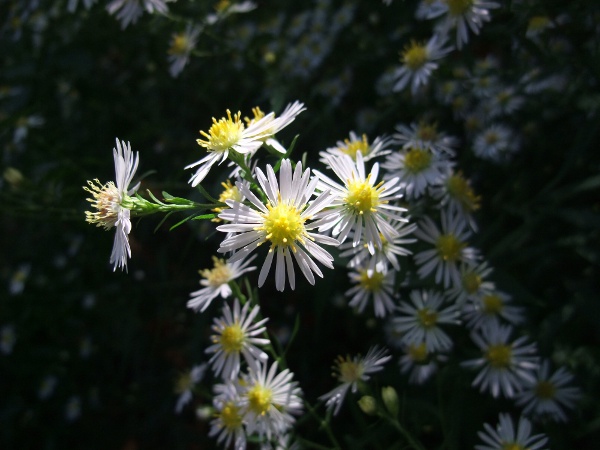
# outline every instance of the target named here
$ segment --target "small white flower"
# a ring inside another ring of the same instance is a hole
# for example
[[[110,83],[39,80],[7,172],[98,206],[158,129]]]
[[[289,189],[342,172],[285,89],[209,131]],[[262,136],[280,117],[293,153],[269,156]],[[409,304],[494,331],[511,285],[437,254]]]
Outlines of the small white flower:
[[[359,267],[349,273],[350,281],[356,285],[345,292],[345,296],[352,297],[349,306],[357,309],[359,313],[363,312],[370,298],[372,298],[375,315],[377,317],[385,317],[386,314],[394,310],[395,306],[393,298],[393,289],[395,274],[395,270],[385,271],[372,270],[365,267]]]
[[[527,337],[523,336],[511,342],[509,339],[512,332],[512,327],[499,325],[493,323],[487,327],[482,328],[480,332],[472,332],[471,338],[483,353],[480,358],[463,362],[463,366],[469,368],[482,368],[472,383],[473,386],[479,386],[481,392],[489,390],[493,397],[497,397],[502,393],[505,397],[511,398],[524,387],[524,383],[534,381],[533,371],[538,364],[537,350],[535,344],[527,344]]]
[[[522,307],[511,305],[511,297],[503,292],[494,289],[488,292],[483,292],[479,295],[470,298],[466,304],[463,313],[464,318],[466,323],[469,328],[474,329],[488,327],[493,323],[499,325],[502,320],[514,325],[522,323],[525,319]]]
[[[333,375],[341,384],[329,392],[319,397],[319,400],[325,401],[327,409],[334,409],[334,415],[337,415],[340,409],[346,395],[349,390],[354,393],[357,391],[359,382],[369,380],[371,374],[378,372],[383,370],[383,365],[388,362],[391,358],[386,349],[375,346],[370,348],[365,357],[358,355],[353,357],[347,356],[346,357],[338,356],[335,361],[333,368]]]
[[[121,23],[121,27],[124,29],[131,23],[135,24],[145,9],[150,14],[156,13],[165,14],[169,11],[166,3],[171,0],[112,0],[106,7],[109,14],[116,15],[116,17]]]
[[[460,267],[460,282],[447,291],[447,296],[455,301],[459,305],[464,305],[467,300],[471,299],[479,299],[494,292],[495,288],[495,283],[485,279],[493,270],[486,261],[481,263],[469,264],[462,264]]]
[[[439,201],[440,205],[448,210],[448,214],[461,216],[463,220],[467,222],[473,231],[477,231],[477,226],[473,218],[473,214],[480,207],[481,197],[477,195],[466,178],[459,172],[455,172],[449,169],[444,176],[441,184],[431,187],[431,193],[432,197]]]
[[[246,432],[244,427],[243,408],[243,400],[240,394],[240,388],[238,382],[228,381],[224,384],[218,384],[214,386],[215,395],[213,398],[213,405],[215,409],[215,417],[211,422],[211,428],[209,432],[210,437],[217,437],[217,443],[223,444],[224,448],[229,448],[232,443],[235,450],[246,450]]]
[[[446,7],[446,15],[441,26],[442,29],[447,30],[454,28],[456,29],[456,40],[458,49],[462,48],[463,44],[467,43],[469,39],[468,32],[469,28],[474,34],[478,34],[484,23],[491,20],[489,9],[501,7],[498,2],[486,0],[443,0]]]
[[[449,358],[444,354],[428,352],[425,342],[418,344],[410,344],[405,347],[405,352],[399,361],[401,373],[409,374],[409,383],[421,385],[428,381],[435,373],[438,369],[439,364],[444,362]]]
[[[301,391],[296,382],[292,381],[294,374],[287,369],[279,372],[277,362],[274,362],[269,369],[266,363],[261,365],[255,370],[251,368],[240,384],[241,394],[243,405],[243,415],[248,434],[256,432],[270,440],[272,436],[283,435],[290,429],[295,421],[294,415],[302,413],[303,405],[300,397]]]
[[[498,124],[493,124],[480,132],[474,137],[473,151],[475,155],[483,159],[495,162],[500,162],[504,161],[513,153],[519,149],[519,143],[513,131],[506,126]]]
[[[213,257],[213,261],[214,265],[213,269],[208,269],[200,270],[199,273],[203,278],[200,282],[203,288],[190,294],[191,297],[186,306],[197,311],[204,312],[215,298],[221,296],[224,300],[232,294],[232,290],[228,283],[238,278],[245,273],[255,270],[255,266],[248,266],[257,255],[254,255],[247,260],[240,259],[234,262],[226,262],[222,259]]]
[[[202,31],[200,27],[188,24],[184,32],[173,34],[170,47],[168,51],[168,59],[170,63],[169,71],[172,77],[176,77],[181,73],[188,62],[191,53],[194,49],[201,31]]]
[[[396,235],[396,231],[390,222],[405,222],[409,220],[402,215],[407,209],[388,203],[398,199],[402,196],[397,193],[400,189],[397,178],[377,183],[379,171],[379,164],[375,162],[370,173],[366,174],[363,156],[361,152],[356,152],[356,162],[348,155],[336,156],[328,155],[324,156],[332,170],[344,184],[343,186],[320,172],[315,171],[319,180],[318,189],[322,191],[331,190],[334,199],[331,207],[316,215],[319,231],[332,230],[332,235],[339,239],[340,243],[344,242],[350,233],[353,232],[353,246],[359,245],[364,234],[370,253],[374,255],[375,247],[382,247],[382,237],[389,241],[393,240]]]
[[[69,399],[65,407],[65,417],[68,422],[72,422],[79,418],[81,414],[81,399],[77,396],[73,396],[69,398]]]
[[[327,165],[327,155],[338,156],[345,154],[356,160],[357,151],[361,153],[365,162],[376,157],[390,153],[389,145],[392,139],[383,137],[377,137],[370,145],[366,133],[359,136],[353,131],[350,131],[349,138],[337,142],[335,147],[331,147],[324,151],[319,153],[321,157],[320,161]]]
[[[15,331],[15,327],[11,324],[2,326],[0,330],[0,350],[3,354],[7,355],[11,353],[16,342],[17,338],[16,332]]]
[[[139,183],[132,188],[129,187],[137,169],[139,161],[139,153],[133,154],[129,142],[116,140],[116,146],[113,150],[115,169],[115,182],[110,181],[103,186],[98,180],[88,181],[88,187],[83,188],[94,197],[87,199],[97,211],[93,212],[86,211],[86,221],[101,226],[106,230],[116,227],[116,232],[110,259],[110,263],[114,264],[113,271],[117,268],[127,269],[127,258],[132,256],[128,238],[131,228],[129,200],[139,187]]]
[[[508,414],[499,414],[499,422],[495,429],[488,424],[484,424],[485,432],[478,432],[478,436],[486,445],[476,445],[474,450],[543,450],[548,440],[543,434],[531,435],[531,422],[522,416],[519,420],[516,429],[511,418]]]
[[[202,364],[193,366],[192,369],[183,373],[178,377],[175,388],[175,391],[179,396],[176,404],[175,411],[178,415],[182,411],[184,406],[190,402],[192,398],[192,391],[195,385],[201,381],[204,377],[205,372],[208,364],[204,363]]]
[[[393,134],[392,138],[394,142],[400,145],[405,149],[416,148],[430,151],[440,156],[454,156],[455,152],[454,148],[458,145],[457,139],[453,137],[449,136],[442,132],[438,131],[437,124],[423,121],[417,123],[413,123],[409,126],[401,124],[396,126],[397,133]]]
[[[395,326],[397,332],[404,333],[403,342],[409,345],[418,345],[425,343],[427,352],[436,352],[450,350],[453,344],[451,339],[439,325],[444,324],[459,324],[457,307],[453,304],[442,309],[443,297],[440,293],[433,291],[423,291],[413,290],[410,294],[411,304],[402,301],[398,309],[399,315],[393,318],[392,322]]]
[[[446,56],[453,48],[444,46],[447,40],[446,36],[442,34],[436,34],[431,37],[427,43],[420,43],[413,40],[401,53],[401,62],[404,64],[394,72],[393,76],[396,80],[392,91],[397,92],[404,90],[410,84],[412,94],[415,95],[421,86],[425,86],[428,82],[432,72],[438,68],[438,64],[434,62]]]
[[[559,422],[567,422],[567,417],[563,409],[573,409],[577,401],[581,396],[581,392],[579,388],[573,386],[569,386],[573,381],[573,376],[563,366],[550,375],[550,364],[548,360],[544,360],[535,372],[535,380],[525,380],[523,390],[516,397],[516,405],[524,407],[523,414],[539,419],[547,418]]]
[[[251,190],[239,183],[237,185],[241,192],[250,202],[254,208],[233,200],[225,201],[230,208],[223,211],[218,217],[230,223],[217,227],[217,231],[239,233],[224,240],[219,249],[219,253],[236,252],[230,259],[231,263],[248,255],[259,246],[268,242],[270,248],[259,275],[258,286],[263,286],[270,269],[276,255],[275,281],[277,290],[283,291],[285,287],[286,273],[291,288],[295,289],[295,275],[292,256],[296,261],[302,273],[311,284],[315,283],[314,273],[322,277],[322,272],[312,259],[314,258],[327,267],[332,268],[333,257],[318,244],[339,245],[338,241],[330,237],[309,231],[316,228],[314,222],[307,222],[334,200],[327,192],[321,193],[309,204],[310,199],[315,191],[317,178],[310,179],[310,169],[302,170],[302,164],[298,163],[292,174],[292,163],[285,158],[281,163],[278,183],[272,166],[267,165],[267,176],[260,169],[256,169],[256,177],[267,198],[266,206]]]
[[[265,362],[268,357],[266,353],[258,348],[257,345],[263,346],[269,344],[269,339],[256,337],[264,333],[266,329],[263,325],[267,322],[267,318],[253,323],[260,311],[259,305],[254,306],[250,312],[250,302],[245,304],[240,311],[239,299],[235,299],[233,310],[226,303],[222,311],[222,317],[214,319],[212,329],[216,334],[211,336],[212,345],[205,350],[207,354],[213,354],[209,362],[216,376],[220,376],[224,379],[233,379],[237,377],[240,371],[240,357],[243,356],[248,366],[256,369],[260,362]]]
[[[42,381],[38,389],[38,397],[43,400],[47,399],[52,395],[57,384],[59,380],[55,376],[51,375],[47,375]]]

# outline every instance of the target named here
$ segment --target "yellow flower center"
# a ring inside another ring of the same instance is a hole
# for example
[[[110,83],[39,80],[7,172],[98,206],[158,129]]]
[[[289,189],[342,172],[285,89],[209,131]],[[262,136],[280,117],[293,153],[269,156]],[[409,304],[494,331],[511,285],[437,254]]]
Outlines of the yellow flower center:
[[[429,167],[432,157],[431,153],[425,150],[418,148],[411,148],[406,154],[404,160],[404,165],[406,169],[410,172],[415,173],[419,173],[423,171]]]
[[[457,237],[452,234],[443,234],[438,237],[436,244],[436,248],[438,251],[438,253],[442,260],[451,262],[456,261],[460,258],[462,250],[466,245],[466,244],[458,240]]]
[[[505,369],[509,367],[511,363],[512,357],[512,351],[511,347],[503,344],[495,344],[489,346],[485,354],[485,357],[489,362],[492,367],[499,369]]]
[[[468,183],[466,179],[459,174],[456,174],[449,177],[447,181],[447,189],[450,196],[457,200],[466,211],[472,211],[477,210],[480,206],[480,196],[475,195],[474,191]]]
[[[237,322],[226,327],[225,327],[221,333],[220,342],[222,348],[227,354],[234,353],[239,353],[242,349],[245,338],[245,333]]]
[[[337,373],[337,377],[340,382],[345,383],[352,383],[358,381],[362,376],[364,372],[364,367],[362,363],[358,363],[350,359],[349,355],[346,358],[338,356],[336,363],[335,370]]]
[[[501,450],[527,450],[526,448],[519,444],[515,443],[509,443],[503,442],[502,445]]]
[[[413,41],[408,45],[407,45],[402,53],[401,58],[402,62],[412,71],[415,71],[423,67],[428,60],[429,55],[426,46],[415,41]]]
[[[462,282],[463,286],[465,290],[468,294],[475,294],[480,287],[482,282],[482,278],[477,273],[473,272],[468,272],[463,275]]]
[[[254,117],[252,118],[245,117],[244,120],[246,123],[246,125],[250,125],[255,122],[265,117],[265,114],[258,106],[251,109]]]
[[[379,292],[382,288],[385,276],[384,274],[376,271],[370,271],[365,269],[360,271],[360,285],[365,291],[372,292]]]
[[[218,287],[229,282],[231,279],[233,274],[230,268],[224,260],[213,257],[214,269],[207,269],[199,271],[202,277],[206,279],[211,287]]]
[[[213,124],[210,128],[208,133],[201,131],[200,132],[207,140],[198,139],[197,142],[200,146],[205,147],[208,151],[219,152],[223,152],[229,149],[240,140],[244,127],[244,126],[240,119],[241,113],[239,112],[232,117],[231,113],[227,109],[227,118],[222,118],[218,121],[213,117]]]
[[[306,234],[304,224],[305,220],[301,216],[301,211],[294,207],[280,202],[277,206],[273,206],[267,203],[268,213],[261,214],[264,219],[264,225],[257,229],[266,231],[265,238],[271,242],[271,249],[278,246],[291,247],[295,252],[295,242],[298,241],[302,243]]]
[[[376,212],[376,209],[379,204],[379,197],[380,193],[378,189],[383,183],[383,181],[376,186],[371,186],[370,181],[371,174],[369,174],[364,182],[363,181],[352,179],[347,180],[347,185],[348,193],[345,199],[348,208],[355,214],[368,214],[372,212]]]
[[[485,295],[482,300],[483,304],[483,310],[485,314],[490,315],[497,315],[502,311],[503,307],[503,302],[500,296],[495,294],[491,294],[489,295]]]
[[[190,372],[185,372],[180,375],[176,381],[175,390],[176,393],[179,394],[183,393],[191,389],[193,385],[192,381],[191,374]]]
[[[350,156],[354,160],[356,160],[356,152],[360,151],[364,157],[369,153],[370,148],[366,134],[363,134],[361,140],[351,141],[347,139],[344,140],[345,145],[338,146],[338,148],[341,152]]]
[[[118,219],[119,206],[121,202],[121,195],[115,185],[112,181],[102,185],[97,178],[93,181],[88,181],[88,187],[83,188],[94,197],[87,199],[96,211],[92,212],[88,211],[85,212],[87,222],[96,224],[103,227],[107,230],[114,226]]]
[[[249,390],[247,396],[248,396],[249,406],[252,411],[258,415],[263,415],[269,410],[271,406],[272,396],[272,390],[257,384]]]
[[[445,0],[445,2],[448,6],[449,14],[452,16],[459,16],[463,15],[471,8],[473,4],[473,0]]]
[[[528,27],[528,32],[538,32],[543,30],[551,24],[550,19],[546,16],[534,16],[529,20]]]
[[[172,43],[171,41],[171,46],[168,51],[169,54],[176,55],[182,55],[187,53],[190,49],[190,41],[185,33],[181,33],[173,36]]]
[[[240,414],[239,407],[233,402],[231,401],[226,403],[221,410],[217,415],[220,418],[223,425],[227,430],[234,430],[239,429],[242,425],[242,415]]]
[[[428,356],[427,348],[424,342],[418,345],[410,344],[408,348],[408,353],[412,360],[418,363],[422,363],[426,361]]]
[[[229,179],[225,182],[220,183],[224,189],[219,196],[218,200],[223,203],[227,200],[241,201],[242,197],[240,192],[237,186],[233,185]],[[218,207],[211,210],[217,214],[221,213],[225,208]],[[214,222],[219,222],[223,220],[217,217],[211,220]]]
[[[217,12],[221,13],[228,9],[230,7],[231,3],[231,1],[229,0],[219,0],[215,5],[214,7]]]
[[[417,318],[421,326],[426,329],[430,329],[436,326],[438,316],[437,312],[425,307],[425,308],[418,310],[417,314]]]
[[[535,388],[535,393],[538,398],[545,399],[551,399],[555,397],[556,392],[556,388],[554,384],[549,381],[543,380],[538,382]]]
[[[489,145],[496,144],[499,140],[499,136],[497,132],[493,131],[488,131],[484,136],[485,142]]]
[[[435,141],[438,137],[437,128],[437,124],[432,124],[420,123],[416,131],[416,137],[422,141],[431,142]]]

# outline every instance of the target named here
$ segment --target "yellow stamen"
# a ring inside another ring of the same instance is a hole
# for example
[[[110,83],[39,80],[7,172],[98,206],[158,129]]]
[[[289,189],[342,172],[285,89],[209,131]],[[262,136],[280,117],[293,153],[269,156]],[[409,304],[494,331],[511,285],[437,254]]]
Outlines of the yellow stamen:
[[[377,186],[372,186],[370,182],[371,174],[369,174],[366,180],[362,181],[354,179],[347,180],[347,185],[348,193],[345,199],[347,207],[355,214],[369,214],[376,211],[377,206],[379,205],[379,196],[383,190],[378,190],[384,182],[379,183]]]
[[[229,149],[240,140],[244,127],[244,126],[240,119],[241,113],[239,112],[232,117],[231,112],[227,109],[227,118],[222,118],[218,121],[213,117],[213,124],[210,128],[208,133],[201,131],[200,132],[207,140],[198,139],[197,142],[200,146],[205,147],[208,151],[219,152],[223,152]]]
[[[301,212],[293,206],[284,203],[280,203],[274,207],[270,204],[267,205],[268,213],[261,214],[264,219],[264,225],[257,229],[265,231],[267,240],[271,241],[271,249],[278,246],[291,247],[294,251],[296,241],[302,243],[307,235],[304,225],[305,220],[301,216]]]
[[[410,45],[407,45],[401,55],[401,59],[404,64],[412,71],[418,70],[423,67],[428,60],[429,55],[426,46],[415,41],[411,41]]]
[[[419,173],[423,171],[429,167],[431,162],[432,155],[429,151],[418,148],[411,148],[405,155],[404,162],[404,166],[409,172],[414,173]]]
[[[369,292],[378,292],[382,289],[385,276],[384,274],[376,271],[370,271],[365,269],[360,271],[360,276],[359,283],[362,289]]]
[[[214,287],[218,287],[229,282],[232,278],[233,274],[230,268],[227,264],[223,259],[219,259],[213,256],[214,269],[205,269],[198,272],[208,281],[209,286]]]
[[[224,328],[221,334],[219,341],[223,349],[227,354],[234,353],[239,353],[242,349],[245,338],[245,334],[241,327],[237,322]]]
[[[496,344],[494,345],[490,345],[485,353],[485,357],[489,362],[492,367],[500,369],[505,369],[510,367],[512,358],[512,351],[511,347],[503,344]]]
[[[417,318],[422,327],[426,329],[430,329],[436,326],[438,316],[437,312],[425,307],[417,312]]]
[[[250,389],[247,395],[248,396],[249,408],[258,415],[265,415],[269,410],[271,406],[272,396],[272,391],[269,389],[258,384]]]
[[[456,261],[461,257],[462,249],[466,247],[466,244],[458,240],[458,238],[452,234],[442,234],[437,238],[436,246],[438,253],[442,260],[452,262]]]

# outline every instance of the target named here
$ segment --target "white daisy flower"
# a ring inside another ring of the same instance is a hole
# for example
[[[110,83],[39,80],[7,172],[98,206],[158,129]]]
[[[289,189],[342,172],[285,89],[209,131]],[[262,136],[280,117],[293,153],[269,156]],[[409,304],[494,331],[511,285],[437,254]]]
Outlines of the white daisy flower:
[[[202,31],[200,27],[188,24],[183,32],[172,34],[171,43],[168,53],[168,59],[170,63],[169,72],[172,77],[177,77],[183,70],[189,61],[190,55],[196,46],[199,36]]]
[[[224,379],[233,379],[237,377],[240,371],[240,356],[243,356],[247,364],[255,370],[260,362],[264,362],[268,359],[268,355],[257,347],[257,345],[263,346],[269,344],[269,340],[257,337],[264,333],[267,329],[263,325],[267,322],[267,318],[254,322],[260,311],[259,305],[255,305],[250,312],[250,302],[246,303],[240,311],[239,299],[235,299],[233,310],[226,303],[223,308],[222,317],[214,319],[212,329],[216,334],[211,336],[212,345],[204,351],[209,354],[214,354],[209,361],[216,376],[220,376]]]
[[[449,214],[442,210],[441,219],[441,232],[429,217],[425,217],[419,224],[419,228],[414,233],[417,238],[434,245],[433,249],[423,251],[415,255],[415,262],[420,266],[417,272],[420,278],[423,279],[435,272],[435,282],[447,288],[452,284],[460,284],[460,276],[459,263],[474,263],[478,258],[476,250],[468,246],[467,240],[471,234],[461,216]]]
[[[265,436],[269,440],[275,435],[283,435],[289,430],[295,421],[294,415],[302,413],[303,405],[300,397],[301,391],[296,382],[292,381],[294,374],[287,369],[278,373],[278,365],[275,361],[269,369],[266,363],[255,370],[251,368],[240,384],[243,407],[243,415],[247,431],[250,434],[257,432],[261,437]]]
[[[455,301],[459,305],[463,305],[469,299],[477,299],[495,292],[495,284],[491,281],[485,280],[493,270],[486,261],[481,263],[469,264],[462,264],[460,267],[460,283],[454,285],[447,292],[447,296]]]
[[[233,262],[226,262],[222,259],[213,257],[213,261],[214,265],[213,269],[208,269],[200,270],[199,273],[203,278],[200,282],[203,288],[190,294],[191,298],[187,303],[187,307],[197,311],[204,312],[215,298],[221,296],[224,300],[233,293],[228,283],[238,278],[245,273],[255,270],[255,266],[248,266],[257,255],[254,255],[246,260],[241,259]]]
[[[428,381],[437,371],[440,363],[444,362],[449,358],[445,355],[440,353],[435,353],[428,351],[425,341],[418,344],[410,344],[404,348],[404,356],[401,356],[399,361],[401,373],[408,374],[409,378],[409,383],[421,385]]]
[[[446,351],[452,348],[452,340],[440,326],[442,324],[460,324],[458,308],[453,304],[442,309],[443,297],[440,293],[429,290],[413,290],[410,294],[411,304],[402,301],[398,309],[399,315],[393,318],[392,322],[398,332],[404,334],[403,343],[410,345],[419,345],[424,343],[428,353],[433,352]]]
[[[447,159],[442,158],[429,150],[416,147],[411,148],[405,148],[398,152],[395,152],[387,156],[386,161],[380,166],[389,172],[383,177],[387,179],[396,177],[399,178],[399,182],[403,189],[407,200],[416,199],[424,195],[429,187],[441,184],[444,178],[444,175],[453,164]]]
[[[489,424],[484,424],[485,432],[478,432],[478,436],[484,443],[484,445],[476,445],[474,450],[548,450],[545,446],[548,440],[543,434],[531,435],[531,422],[522,416],[519,420],[516,429],[511,418],[508,414],[499,414],[499,422],[495,429]]]
[[[524,407],[523,414],[539,419],[544,417],[559,422],[567,422],[567,417],[563,409],[574,409],[576,401],[581,397],[581,392],[579,388],[573,386],[569,386],[573,381],[573,376],[563,366],[550,375],[550,364],[548,360],[544,360],[537,369],[535,373],[535,379],[532,381],[528,380],[524,382],[524,389],[516,397],[516,404],[521,407]]]
[[[235,450],[245,450],[247,438],[244,423],[243,400],[240,394],[240,388],[238,382],[228,381],[224,384],[216,384],[214,387],[215,396],[213,398],[213,405],[215,409],[214,418],[211,422],[211,427],[209,433],[209,437],[217,437],[217,444],[222,444],[224,448],[228,448],[232,445]]]
[[[198,166],[195,174],[190,178],[189,183],[195,188],[207,175],[214,164],[223,162],[232,154],[243,155],[254,152],[263,145],[264,139],[273,125],[274,113],[270,113],[246,127],[241,119],[241,111],[233,116],[227,109],[227,117],[219,120],[213,119],[213,123],[208,132],[199,131],[207,139],[198,139],[196,143],[205,148],[208,153],[205,157],[196,162],[185,167],[187,169]]]
[[[166,4],[168,0],[112,0],[106,7],[109,14],[116,15],[116,17],[121,23],[121,27],[124,29],[131,23],[135,24],[145,9],[150,14],[156,13],[165,14],[168,12],[168,8]]]
[[[396,126],[397,133],[392,135],[393,142],[403,146],[403,148],[416,148],[425,150],[429,150],[438,155],[451,156],[455,155],[454,147],[458,145],[457,139],[439,131],[436,123],[431,123],[424,121],[413,123],[409,126],[401,124]]]
[[[319,181],[318,189],[322,191],[331,190],[334,200],[331,207],[316,215],[319,231],[324,231],[332,229],[333,236],[339,239],[341,244],[353,230],[353,246],[360,245],[364,232],[370,253],[374,255],[375,247],[381,248],[382,244],[381,236],[390,241],[394,239],[396,231],[390,223],[396,221],[405,222],[409,220],[401,215],[407,209],[388,203],[401,197],[397,192],[400,188],[397,178],[375,184],[379,173],[379,164],[375,162],[370,173],[366,174],[363,156],[361,152],[356,152],[356,161],[346,155],[338,157],[327,155],[325,159],[338,178],[344,182],[343,186],[339,184],[320,172],[315,171]]]
[[[472,383],[473,386],[479,386],[481,392],[488,390],[495,398],[502,394],[508,398],[514,397],[516,393],[522,390],[526,382],[534,382],[533,370],[538,366],[537,350],[535,344],[526,344],[527,337],[523,336],[511,342],[509,339],[512,332],[512,326],[492,324],[491,325],[471,334],[471,338],[483,353],[481,358],[465,361],[461,365],[468,368],[482,368]]]
[[[419,20],[423,20],[432,19],[438,17],[446,12],[446,7],[443,2],[443,0],[420,0],[415,13],[415,18]]]
[[[292,255],[298,264],[302,273],[311,284],[315,283],[314,273],[323,278],[322,272],[312,258],[329,268],[333,268],[333,257],[318,244],[339,245],[338,241],[327,236],[311,232],[316,226],[308,221],[334,200],[327,192],[321,193],[309,204],[310,199],[315,191],[317,178],[310,179],[310,169],[302,170],[302,164],[298,163],[292,174],[292,163],[286,159],[281,162],[280,174],[278,184],[273,168],[268,164],[266,177],[260,169],[256,169],[256,177],[267,198],[266,206],[243,184],[236,185],[255,208],[232,200],[225,201],[230,208],[223,211],[218,217],[230,223],[217,227],[218,231],[240,233],[224,239],[219,249],[219,253],[236,252],[229,261],[234,262],[244,257],[266,242],[270,243],[270,248],[259,275],[258,287],[263,285],[269,272],[275,255],[277,256],[275,274],[277,290],[283,291],[285,287],[286,273],[291,288],[295,289],[295,276]]]
[[[416,239],[406,237],[414,232],[418,228],[415,223],[408,224],[403,222],[397,222],[389,224],[396,230],[396,235],[390,242],[381,235],[382,247],[376,248],[374,254],[371,254],[368,248],[368,243],[363,240],[363,245],[355,247],[350,241],[340,245],[340,257],[352,257],[348,263],[348,267],[352,268],[363,267],[369,270],[382,272],[387,270],[389,263],[396,271],[400,271],[400,264],[397,257],[412,254],[411,251],[405,248],[405,244],[410,244],[416,242]]]
[[[350,156],[355,161],[357,152],[361,153],[365,162],[376,157],[390,153],[389,144],[392,142],[390,138],[377,136],[370,145],[366,133],[359,136],[353,131],[350,131],[349,138],[337,142],[335,147],[331,147],[319,153],[321,157],[320,161],[328,166],[327,155],[337,156],[346,155]]]
[[[356,285],[345,292],[345,296],[352,297],[349,306],[356,309],[361,314],[364,310],[370,298],[373,300],[374,311],[376,317],[385,317],[385,315],[395,309],[395,304],[393,298],[393,289],[395,274],[394,270],[386,271],[382,271],[372,270],[365,267],[358,267],[357,269],[349,273],[350,281]]]
[[[359,382],[369,380],[371,374],[378,372],[383,370],[383,365],[388,362],[391,358],[386,349],[375,346],[370,348],[365,357],[357,355],[352,358],[349,356],[344,357],[338,356],[335,361],[332,374],[341,384],[329,392],[319,397],[319,400],[325,401],[327,409],[334,409],[333,414],[337,416],[346,395],[349,390],[354,393],[357,391]]]
[[[137,169],[139,161],[139,154],[131,151],[130,143],[116,139],[116,146],[113,150],[115,169],[115,182],[111,181],[103,185],[97,180],[87,182],[89,187],[83,188],[94,197],[87,199],[97,211],[93,212],[86,211],[86,221],[104,227],[107,231],[115,226],[116,232],[110,259],[110,263],[114,265],[113,271],[118,267],[127,269],[127,258],[132,256],[128,236],[131,230],[130,211],[132,206],[130,197],[138,190],[139,183],[133,187],[129,187]]]
[[[431,37],[427,43],[420,43],[414,40],[402,51],[400,55],[403,65],[394,72],[393,76],[396,80],[392,91],[397,92],[404,90],[410,84],[412,94],[415,95],[418,91],[419,87],[425,86],[428,82],[432,72],[438,68],[438,64],[434,62],[446,56],[452,49],[451,47],[444,47],[447,39],[444,35],[436,34]]]
[[[516,306],[510,304],[512,300],[511,296],[495,289],[489,292],[483,292],[479,295],[470,298],[465,305],[463,312],[463,316],[468,327],[475,330],[480,328],[489,327],[492,323],[499,325],[502,320],[514,325],[522,323],[525,318],[523,308]]]
[[[0,328],[0,352],[6,355],[12,353],[13,348],[17,340],[17,336],[14,325],[10,324],[6,324]]]
[[[473,146],[473,151],[475,155],[483,159],[495,162],[501,162],[506,160],[509,155],[519,150],[519,143],[514,133],[509,127],[498,124],[493,124],[483,130],[475,136]]]
[[[202,364],[193,366],[192,369],[183,373],[178,377],[175,388],[175,392],[179,395],[175,408],[175,411],[178,415],[183,410],[184,406],[190,402],[192,398],[192,391],[195,385],[203,379],[207,366],[206,362]]]
[[[445,18],[440,28],[447,29],[456,28],[456,40],[458,49],[462,48],[463,44],[467,43],[469,39],[468,32],[469,29],[477,35],[485,22],[492,20],[488,10],[500,7],[498,2],[486,0],[443,0],[447,8]]]
[[[477,231],[477,226],[473,218],[474,212],[479,209],[481,201],[481,197],[477,195],[468,181],[461,172],[455,172],[452,170],[448,170],[443,179],[441,184],[432,187],[430,190],[432,197],[439,201],[441,206],[446,208],[451,215],[460,215],[469,225],[475,231]]]

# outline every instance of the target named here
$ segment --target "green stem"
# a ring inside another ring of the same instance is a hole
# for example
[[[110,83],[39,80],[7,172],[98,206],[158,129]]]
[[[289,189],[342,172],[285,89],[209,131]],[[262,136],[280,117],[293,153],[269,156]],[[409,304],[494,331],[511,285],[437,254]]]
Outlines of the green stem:
[[[325,432],[333,445],[335,449],[341,450],[342,448],[335,436],[330,426],[329,421],[320,417],[310,403],[305,400],[304,404],[310,413],[320,425],[320,426]]]

